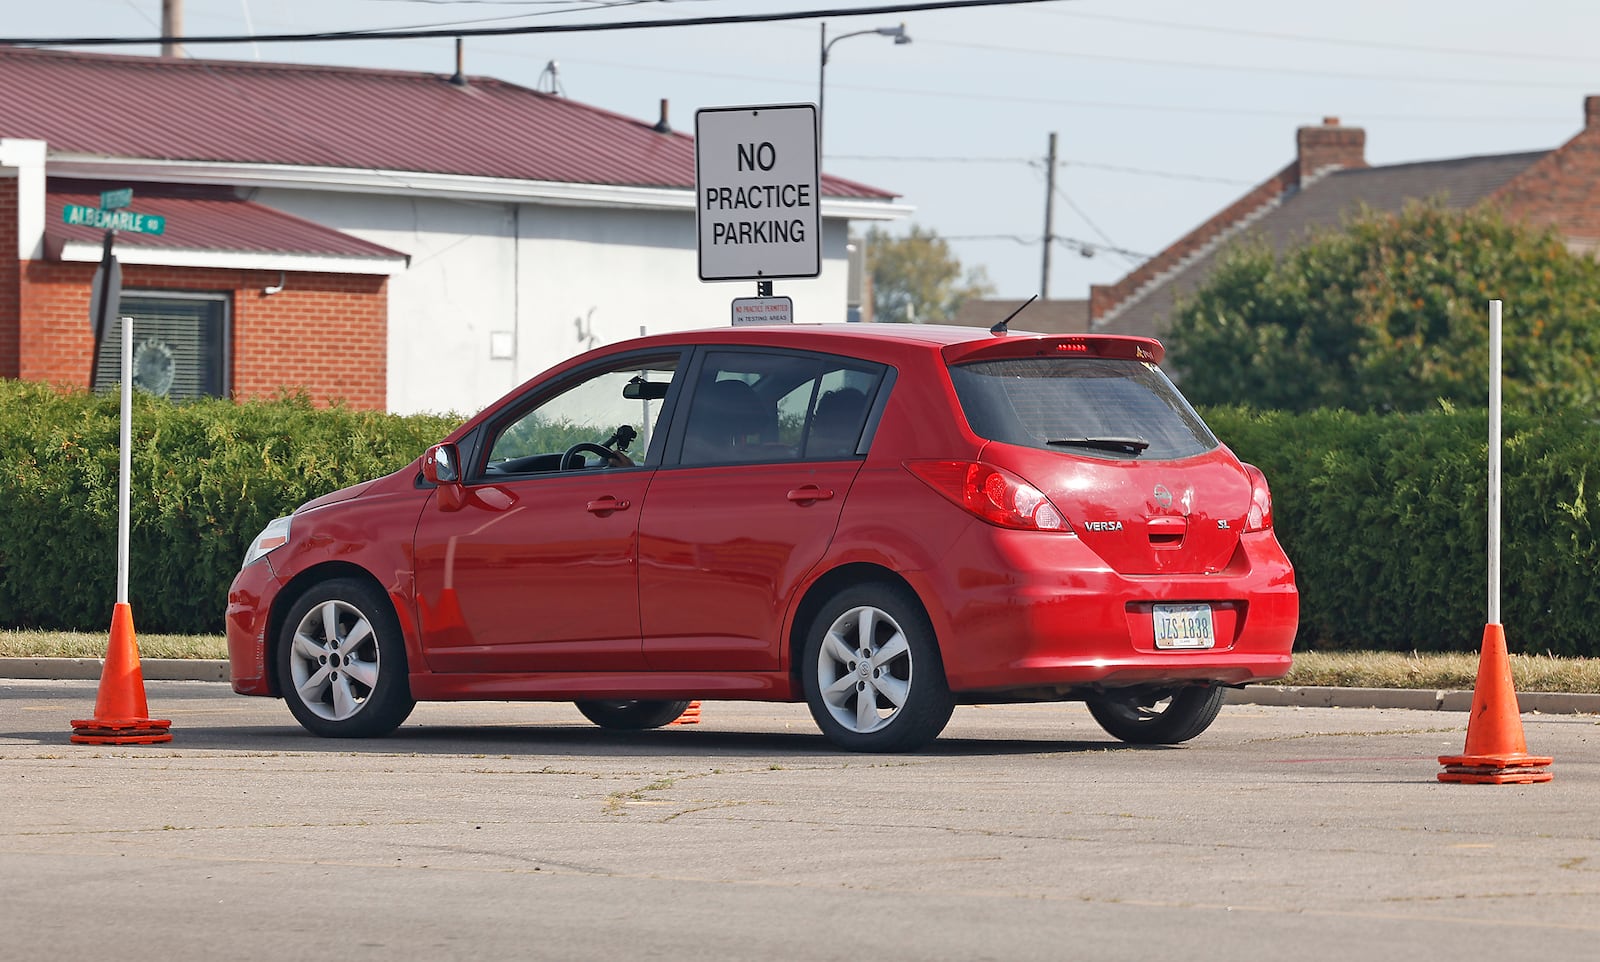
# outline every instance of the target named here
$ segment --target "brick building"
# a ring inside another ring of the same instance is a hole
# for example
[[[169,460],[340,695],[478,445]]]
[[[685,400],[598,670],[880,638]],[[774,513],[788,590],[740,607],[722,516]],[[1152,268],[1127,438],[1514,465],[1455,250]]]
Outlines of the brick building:
[[[1437,198],[1450,208],[1465,209],[1481,204],[1497,205],[1508,217],[1558,229],[1574,251],[1600,250],[1600,97],[1590,96],[1584,102],[1583,127],[1567,144],[1548,150],[1370,167],[1365,158],[1366,131],[1341,125],[1335,116],[1297,131],[1295,160],[1112,285],[1095,285],[1090,288],[1089,321],[1092,331],[1163,336],[1177,301],[1203,284],[1228,246],[1245,238],[1260,238],[1281,251],[1315,228],[1334,227],[1362,205],[1377,211],[1400,211],[1408,202]]]
[[[64,222],[64,205],[97,206],[100,191],[132,188],[132,210],[167,218],[164,234],[117,233],[114,247],[123,270],[123,313],[134,317],[137,377],[162,394],[248,397],[302,389],[318,401],[397,411],[473,411],[541,370],[588,347],[637,335],[729,323],[731,300],[756,290],[698,280],[694,140],[672,129],[664,100],[657,120],[641,121],[486,77],[315,66],[76,53],[0,46],[0,375],[80,385],[89,382],[94,341],[88,318],[91,281],[101,257],[102,231]],[[823,175],[820,200],[822,276],[782,282],[801,319],[846,319],[849,223],[898,219],[911,213],[884,190]]]
[[[164,217],[167,229],[160,235],[119,233],[114,239],[123,291],[118,315],[133,318],[136,382],[141,388],[178,399],[205,396],[271,396],[283,388],[301,391],[322,402],[337,400],[358,408],[382,409],[386,402],[387,275],[404,268],[407,259],[397,252],[240,199],[225,189],[143,184],[135,194],[135,210]],[[0,251],[15,255],[0,257],[0,376],[82,387],[90,380],[94,345],[90,303],[92,280],[102,258],[103,231],[66,224],[62,215],[66,204],[95,207],[108,183],[46,177],[44,144],[0,140]],[[96,389],[115,384],[121,322],[101,346]],[[331,330],[338,331],[338,350],[311,354],[304,349]]]

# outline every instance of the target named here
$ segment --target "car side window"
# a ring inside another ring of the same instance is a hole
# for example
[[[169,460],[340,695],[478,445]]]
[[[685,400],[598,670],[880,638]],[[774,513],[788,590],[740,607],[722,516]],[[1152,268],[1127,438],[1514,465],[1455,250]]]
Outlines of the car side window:
[[[856,456],[871,403],[882,377],[881,371],[871,371],[846,367],[838,367],[824,372],[816,390],[804,446],[804,457],[808,459],[834,459]]]
[[[589,373],[505,422],[492,438],[484,471],[488,475],[514,475],[651,464],[660,458],[659,445],[652,446],[667,392],[676,374],[678,357],[636,359]]]
[[[879,366],[826,355],[717,351],[709,353],[701,368],[687,412],[680,463],[690,465],[775,462],[855,457],[871,402],[884,373]]]

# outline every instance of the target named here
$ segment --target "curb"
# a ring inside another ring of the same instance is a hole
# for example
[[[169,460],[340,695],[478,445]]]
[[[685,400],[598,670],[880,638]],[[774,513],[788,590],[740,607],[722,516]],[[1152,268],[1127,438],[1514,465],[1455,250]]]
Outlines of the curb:
[[[1296,707],[1371,708],[1469,712],[1472,703],[1472,690],[1434,690],[1252,685],[1242,689],[1227,690],[1225,703]],[[0,658],[0,678],[32,680],[99,680],[103,658]],[[145,680],[230,682],[228,661],[195,659],[144,659],[139,663]],[[1600,693],[1517,692],[1520,712],[1547,714],[1600,714]]]
[[[1242,689],[1230,689],[1226,695],[1225,703],[1302,707],[1377,708],[1470,712],[1474,692],[1470,690],[1430,690],[1252,685]],[[1517,692],[1518,709],[1524,713],[1557,714],[1600,714],[1600,693]]]
[[[42,658],[0,658],[0,678],[35,680],[98,680],[101,676],[104,658]],[[140,659],[141,676],[146,680],[220,681],[225,682],[230,680],[228,661],[195,659]]]

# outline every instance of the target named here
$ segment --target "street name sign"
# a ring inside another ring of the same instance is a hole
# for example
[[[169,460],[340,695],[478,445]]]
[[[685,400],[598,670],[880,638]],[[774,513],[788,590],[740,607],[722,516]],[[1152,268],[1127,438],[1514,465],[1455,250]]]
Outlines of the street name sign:
[[[821,231],[816,108],[814,104],[701,108],[696,113],[696,216],[699,246],[699,274],[702,281],[817,277],[820,273]]]
[[[111,210],[70,204],[63,207],[63,219],[66,224],[86,226],[98,229],[157,235],[165,233],[165,217],[126,210]]]

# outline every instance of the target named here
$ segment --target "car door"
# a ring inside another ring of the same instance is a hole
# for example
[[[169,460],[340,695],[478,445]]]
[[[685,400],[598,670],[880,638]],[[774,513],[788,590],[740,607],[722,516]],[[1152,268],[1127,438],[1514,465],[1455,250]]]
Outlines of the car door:
[[[677,353],[614,362],[582,372],[549,390],[531,392],[528,403],[492,425],[460,498],[434,498],[423,512],[415,536],[415,572],[421,637],[430,669],[439,672],[632,671],[642,667],[637,582],[637,522],[664,441],[656,427],[677,367]],[[629,430],[639,438],[630,464],[610,463],[591,444],[620,449]]]
[[[781,666],[781,625],[788,604],[807,572],[823,557],[870,439],[864,436],[868,410],[884,379],[884,368],[851,359],[809,353],[722,349],[706,352],[692,379],[696,390],[678,406],[668,460],[652,481],[640,519],[640,612],[646,661],[653,670],[770,671]]]

